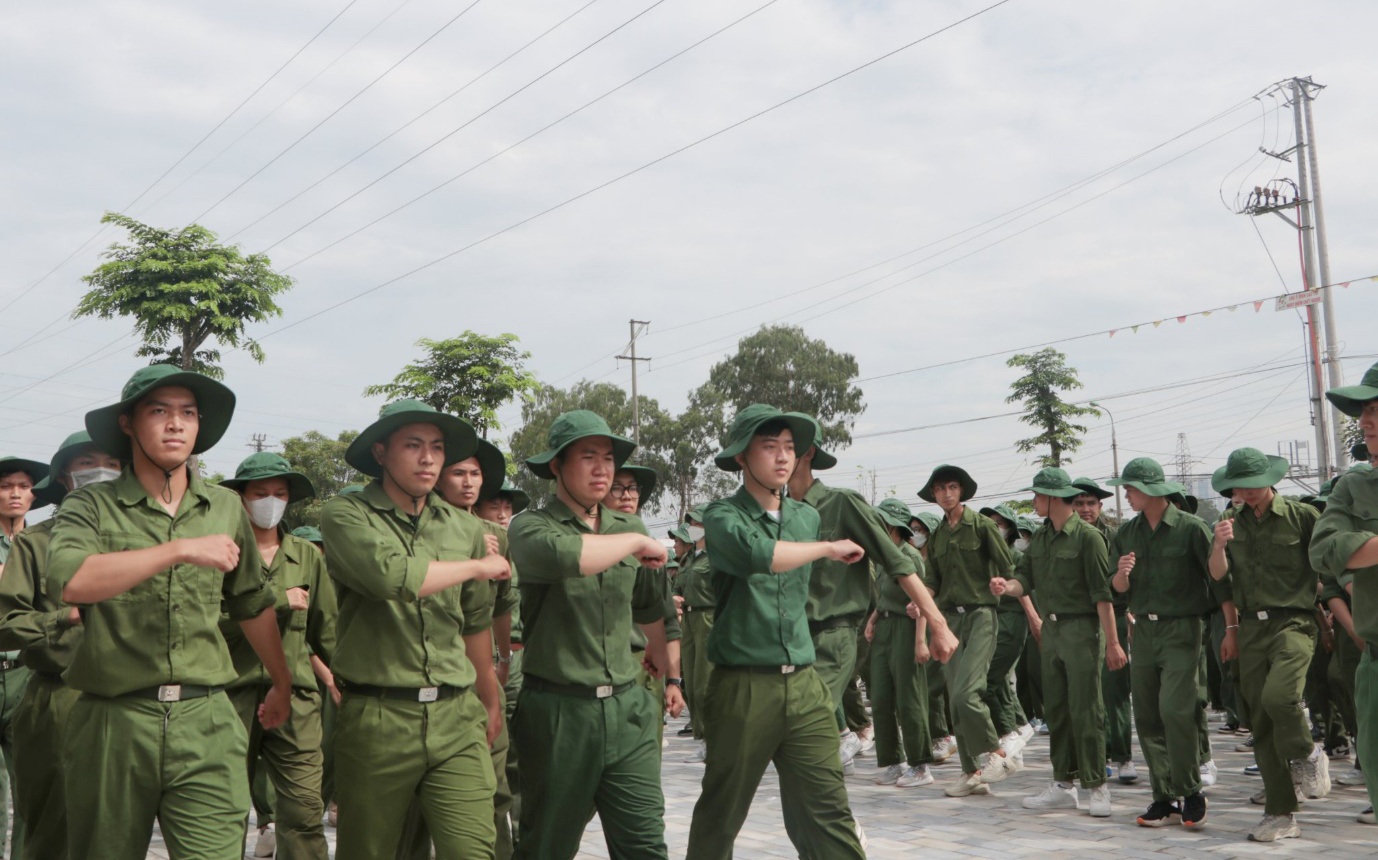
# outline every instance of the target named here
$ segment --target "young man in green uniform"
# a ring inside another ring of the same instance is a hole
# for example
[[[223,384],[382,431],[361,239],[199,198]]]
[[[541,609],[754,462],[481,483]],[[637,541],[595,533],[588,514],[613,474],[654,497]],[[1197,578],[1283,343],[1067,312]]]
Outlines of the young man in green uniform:
[[[611,858],[666,858],[657,720],[659,705],[638,681],[638,667],[629,646],[635,621],[647,636],[646,657],[659,674],[669,662],[665,635],[663,586],[657,580],[668,555],[662,543],[649,537],[641,520],[602,506],[617,470],[635,450],[635,443],[612,433],[605,420],[591,411],[577,410],[558,416],[548,431],[548,450],[525,460],[533,475],[556,482],[554,498],[543,508],[514,519],[510,533],[512,555],[520,568],[524,648],[524,682],[511,730],[522,754],[524,795],[518,858],[571,858],[577,853],[590,810],[598,812]]]
[[[845,564],[827,557],[814,561],[808,606],[809,627],[817,656],[814,669],[832,694],[840,738],[840,758],[845,768],[864,744],[846,724],[843,708],[844,691],[856,673],[856,645],[858,632],[864,625],[872,604],[872,566],[879,575],[894,577],[929,624],[932,655],[944,664],[957,648],[956,640],[931,595],[918,576],[912,561],[902,554],[889,538],[886,526],[869,503],[853,490],[830,487],[814,476],[815,470],[832,469],[838,460],[816,444],[801,448],[789,484],[790,495],[819,511],[821,537],[827,540],[849,539],[862,547],[868,560]]]
[[[15,769],[15,782],[24,788],[15,795],[16,831],[21,837],[12,840],[12,857],[36,860],[67,857],[67,816],[62,767],[67,719],[79,694],[61,679],[82,636],[81,619],[76,609],[56,601],[47,590],[47,554],[55,518],[51,518],[23,530],[13,543],[0,580],[0,649],[19,651],[22,664],[32,673],[13,717],[14,754],[5,758]],[[46,477],[34,486],[35,505],[59,504],[68,490],[118,477],[121,462],[96,450],[85,430],[69,436],[55,454]]]
[[[849,805],[837,747],[836,704],[813,666],[816,656],[806,617],[812,563],[825,556],[846,565],[862,561],[865,552],[851,540],[819,541],[820,516],[813,507],[785,496],[798,452],[811,450],[818,426],[811,417],[756,403],[740,411],[730,425],[726,447],[714,458],[720,470],[743,473],[743,485],[733,496],[711,503],[704,512],[705,527],[711,547],[718,616],[709,640],[709,657],[715,666],[704,714],[708,752],[702,790],[691,821],[687,860],[728,860],[766,766],[773,762],[779,775],[780,799],[789,837],[799,854],[838,860],[865,857]]]
[[[1106,780],[1103,700],[1100,687],[1102,662],[1120,670],[1128,660],[1118,640],[1108,580],[1108,557],[1104,537],[1075,514],[1070,500],[1083,492],[1061,468],[1050,467],[1040,470],[1028,490],[1034,493],[1035,512],[1046,521],[1033,535],[1028,551],[1021,555],[1013,580],[992,578],[991,591],[995,595],[1037,593],[1043,621],[1041,648],[1054,780],[1041,794],[1023,799],[1024,809],[1081,808],[1074,781],[1090,791],[1089,813],[1096,817],[1110,817],[1113,808]]]
[[[871,644],[872,668],[868,689],[872,703],[877,766],[884,771],[875,783],[906,788],[930,784],[935,780],[927,768],[933,757],[927,715],[928,704],[926,665],[931,659],[925,620],[909,618],[909,600],[894,577],[881,576],[876,605],[864,632]],[[897,498],[888,498],[877,507],[877,513],[886,524],[892,541],[915,565],[921,576],[926,575],[926,567],[918,549],[912,546],[911,514],[907,505]]]
[[[1238,629],[1227,629],[1226,640],[1238,654],[1242,694],[1247,702],[1254,739],[1254,755],[1263,780],[1264,819],[1249,835],[1251,841],[1269,842],[1301,834],[1294,817],[1299,806],[1293,784],[1298,781],[1306,797],[1321,797],[1329,792],[1328,759],[1320,745],[1312,743],[1303,700],[1304,685],[1313,654],[1316,629],[1313,617],[1319,580],[1306,555],[1319,514],[1310,505],[1285,499],[1273,489],[1289,470],[1288,461],[1249,447],[1232,451],[1225,466],[1215,472],[1211,484],[1218,492],[1237,491],[1245,503],[1224,513],[1215,526],[1209,572],[1218,581],[1230,576],[1238,621]]]
[[[489,749],[503,722],[493,659],[486,585],[476,581],[508,578],[509,562],[490,545],[479,522],[446,503],[434,490],[445,465],[473,456],[478,441],[470,424],[413,399],[390,403],[346,450],[346,463],[374,479],[359,492],[330,499],[321,515],[328,570],[336,585],[340,609],[333,671],[343,694],[336,727],[337,802],[340,809],[337,860],[380,860],[398,851],[408,806],[416,796],[439,859],[493,857],[495,837],[493,806],[495,783]]]
[[[713,668],[707,654],[707,645],[714,621],[716,599],[711,578],[711,567],[702,520],[702,508],[696,508],[687,515],[685,534],[692,546],[692,556],[681,562],[682,567],[674,583],[674,592],[680,596],[679,607],[683,615],[683,635],[682,656],[686,695],[690,711],[689,724],[690,734],[699,745],[687,761],[701,764],[706,756],[702,710],[696,703],[702,703],[705,699]]]
[[[944,517],[930,543],[929,563],[938,603],[962,644],[945,667],[944,675],[952,711],[963,774],[944,790],[951,798],[990,793],[988,784],[1002,780],[1011,772],[983,696],[996,642],[995,596],[990,589],[990,580],[1008,575],[1014,566],[1011,551],[992,520],[963,504],[976,493],[977,483],[962,469],[948,464],[937,467],[917,495],[943,509]]]
[[[273,681],[258,715],[264,728],[276,729],[289,717],[292,679],[281,644],[274,605],[248,517],[237,494],[205,483],[187,461],[217,443],[231,422],[235,395],[217,381],[163,364],[136,371],[114,405],[86,413],[86,428],[96,448],[127,463],[118,478],[69,494],[57,515],[48,554],[49,590],[79,608],[84,635],[65,678],[82,695],[72,708],[66,731],[65,784],[68,807],[69,856],[75,860],[144,860],[156,817],[172,858],[227,860],[241,857],[250,801],[246,769],[247,733],[223,688],[238,676],[219,627],[222,607],[236,620]]]
[[[1029,597],[1002,594],[996,608],[997,636],[983,696],[1008,764],[1017,772],[1023,768],[1022,750],[1034,732],[1022,710],[1011,677],[1011,673],[1023,652],[1031,629],[1041,627],[1041,620]],[[1019,547],[1021,541],[1027,543],[1027,538],[1021,536],[1019,516],[1007,505],[982,508],[979,513],[993,520],[1011,552],[1016,566],[1023,552]]]
[[[334,647],[336,599],[320,553],[308,542],[287,534],[280,524],[288,505],[315,495],[310,481],[276,453],[262,452],[251,455],[239,464],[234,477],[220,484],[240,494],[250,519],[265,576],[275,595],[277,620],[293,681],[291,714],[285,724],[272,731],[262,730],[254,718],[270,686],[262,665],[232,619],[222,619],[221,628],[239,676],[227,690],[249,736],[247,762],[249,783],[253,784],[261,756],[274,796],[272,818],[276,855],[284,860],[296,858],[328,859],[328,845],[324,836],[321,782],[323,772],[321,698],[312,657],[327,667]],[[265,829],[265,810],[259,809],[260,839]]]
[[[1378,468],[1365,471],[1351,471],[1336,481],[1314,532],[1308,553],[1313,567],[1333,577],[1352,597],[1354,631],[1367,642],[1355,674],[1355,701],[1358,724],[1357,755],[1360,762],[1378,761]],[[1330,390],[1325,395],[1337,409],[1358,420],[1367,452],[1378,452],[1378,363],[1366,372],[1359,384]],[[1378,780],[1366,781],[1370,804],[1358,817],[1362,823],[1375,824],[1374,802],[1378,800]]]
[[[1135,458],[1111,484],[1125,487],[1128,503],[1140,515],[1121,525],[1113,540],[1110,556],[1117,569],[1110,583],[1115,590],[1128,594],[1136,626],[1131,648],[1131,675],[1134,713],[1140,744],[1150,772],[1153,802],[1137,822],[1149,828],[1178,823],[1197,828],[1206,822],[1206,802],[1201,790],[1199,738],[1196,714],[1199,708],[1198,676],[1202,644],[1202,619],[1211,606],[1212,581],[1207,567],[1212,539],[1205,523],[1170,504],[1167,497],[1183,488],[1166,480],[1161,465],[1149,458]],[[1233,604],[1223,600],[1228,623],[1236,624]]]

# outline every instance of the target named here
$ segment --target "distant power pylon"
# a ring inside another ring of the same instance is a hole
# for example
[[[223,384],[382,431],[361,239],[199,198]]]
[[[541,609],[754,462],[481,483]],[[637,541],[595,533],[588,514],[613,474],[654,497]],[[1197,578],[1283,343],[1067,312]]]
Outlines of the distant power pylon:
[[[1190,479],[1192,471],[1192,460],[1185,432],[1179,432],[1177,439],[1176,456],[1177,481],[1185,486]]]

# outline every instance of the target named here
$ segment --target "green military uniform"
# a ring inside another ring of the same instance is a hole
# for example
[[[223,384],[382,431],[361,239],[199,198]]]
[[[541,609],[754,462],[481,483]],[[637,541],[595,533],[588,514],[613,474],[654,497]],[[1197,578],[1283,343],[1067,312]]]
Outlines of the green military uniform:
[[[1106,755],[1109,762],[1122,763],[1132,761],[1132,720],[1130,703],[1131,685],[1130,666],[1127,664],[1119,670],[1111,670],[1108,665],[1102,665],[1102,696],[1105,713]],[[1116,622],[1118,641],[1128,654],[1130,646],[1128,607],[1128,593],[1121,593],[1110,588]],[[1073,479],[1073,485],[1102,501],[1115,494],[1105,490],[1091,477]],[[1108,547],[1112,545],[1116,529],[1108,524],[1104,516],[1099,516],[1093,525],[1100,532]],[[1118,558],[1110,560],[1112,569]]]
[[[487,631],[492,624],[487,582],[471,581],[422,598],[419,594],[431,562],[479,559],[488,553],[479,522],[445,503],[437,492],[428,493],[419,515],[402,509],[387,495],[380,478],[356,494],[335,496],[323,509],[321,525],[329,573],[338,589],[337,644],[332,669],[343,694],[336,729],[338,860],[386,858],[398,849],[409,804],[417,797],[438,858],[494,857],[493,799],[496,785],[486,737],[487,712],[473,688],[478,676],[461,639]],[[394,402],[351,444],[345,459],[362,473],[381,478],[383,469],[371,456],[370,447],[406,424],[431,423],[444,433],[446,465],[472,455],[477,439],[467,422],[439,413],[422,402]]]
[[[1129,578],[1129,608],[1137,622],[1130,655],[1134,714],[1140,745],[1149,768],[1154,801],[1168,802],[1200,793],[1200,758],[1196,713],[1198,709],[1198,675],[1202,643],[1202,619],[1211,607],[1211,581],[1207,566],[1212,537],[1204,522],[1169,504],[1156,530],[1142,514],[1123,524],[1115,535],[1109,556],[1115,566],[1123,555],[1135,553],[1136,564]],[[1162,497],[1180,488],[1165,481],[1160,465],[1148,458],[1137,458],[1126,465],[1122,477],[1109,483],[1131,485],[1149,495]]]
[[[1039,595],[1038,607],[1043,621],[1041,653],[1051,759],[1056,782],[1079,780],[1083,788],[1093,789],[1105,783],[1105,726],[1100,669],[1105,660],[1106,646],[1098,613],[1098,604],[1111,602],[1106,545],[1103,536],[1073,513],[1059,530],[1049,519],[1035,532],[1016,569],[1015,577],[1025,592]],[[1042,469],[1030,490],[1044,495],[1068,498],[1081,493],[1061,469]]]
[[[1010,675],[1024,649],[1029,632],[1028,620],[1020,599],[1008,595],[1000,596],[996,608],[996,641],[982,698],[989,711],[997,736],[1004,737],[1025,723]],[[1018,515],[1005,504],[994,508],[981,508],[980,513],[984,516],[998,515],[1008,521],[1017,534],[1019,523]],[[1012,566],[1006,576],[1012,576],[1014,567],[1022,553],[1012,547],[1014,537],[1005,541],[1010,548]]]
[[[630,556],[597,575],[582,575],[579,565],[588,524],[564,503],[556,500],[513,521],[510,533],[513,556],[520,568],[524,651],[523,686],[512,723],[513,736],[521,749],[524,798],[516,856],[526,858],[564,858],[576,854],[591,809],[599,814],[611,858],[665,858],[664,803],[660,782],[660,755],[656,724],[660,706],[638,681],[638,666],[629,647],[633,623],[653,625],[665,617],[663,573],[644,569]],[[576,440],[591,436],[611,438],[619,466],[630,454],[635,444],[613,434],[603,419],[585,410],[560,415],[549,430],[550,449],[525,461],[536,476],[551,479],[550,460]],[[641,519],[599,506],[598,534],[647,534]]]
[[[712,665],[707,656],[707,643],[713,626],[716,600],[711,579],[711,564],[707,549],[694,549],[675,578],[674,591],[683,598],[683,638],[681,642],[681,659],[684,676],[686,698],[690,713],[690,726],[695,740],[704,740],[704,729],[701,709],[711,676]]]
[[[999,739],[983,696],[996,642],[996,606],[998,599],[990,592],[989,579],[1007,576],[1012,569],[1013,556],[993,521],[965,506],[955,527],[945,515],[930,541],[929,566],[937,591],[936,603],[961,644],[943,670],[964,774],[979,771],[978,757],[997,749]],[[976,484],[964,471],[951,466],[939,466],[919,494],[926,501],[933,502],[932,486],[939,478],[961,481],[963,500],[975,495]]]

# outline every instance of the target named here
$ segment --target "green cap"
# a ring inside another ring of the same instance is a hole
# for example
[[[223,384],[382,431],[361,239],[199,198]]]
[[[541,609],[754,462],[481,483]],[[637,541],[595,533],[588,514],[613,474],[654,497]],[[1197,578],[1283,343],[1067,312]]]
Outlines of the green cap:
[[[997,515],[1005,520],[1013,527],[1017,529],[1019,515],[1007,504],[1002,504],[994,507],[983,507],[979,512],[982,516],[990,517]]]
[[[898,498],[891,497],[884,500],[874,508],[877,513],[885,524],[898,529],[906,537],[913,533],[910,523],[913,516],[907,505]]]
[[[1037,473],[1031,486],[1024,488],[1024,490],[1047,496],[1068,499],[1084,494],[1086,490],[1076,485],[1065,470],[1055,467],[1045,467]]]
[[[792,433],[795,452],[803,452],[814,446],[819,430],[817,423],[811,416],[792,412],[786,413],[772,406],[757,403],[750,405],[738,412],[729,427],[726,446],[713,459],[720,470],[736,472],[742,469],[734,457],[745,453],[758,429],[767,423],[778,420],[783,421]]]
[[[383,474],[382,468],[373,455],[372,445],[384,442],[397,429],[410,424],[427,423],[436,426],[442,432],[445,448],[444,467],[475,455],[478,440],[474,429],[467,421],[438,411],[424,401],[404,399],[387,404],[380,412],[379,418],[363,430],[350,444],[345,455],[346,462],[360,472],[371,477],[380,478]]]
[[[323,537],[320,531],[317,527],[309,526],[300,526],[289,533],[294,536],[311,542],[319,545],[323,543]]]
[[[1374,363],[1365,373],[1359,385],[1336,388],[1326,391],[1326,398],[1339,410],[1350,417],[1359,418],[1368,402],[1378,399],[1378,363]]]
[[[633,474],[639,490],[638,501],[638,506],[652,496],[657,485],[657,474],[654,469],[646,466],[629,464],[624,464],[618,467],[618,471],[627,471]]]
[[[474,456],[478,461],[483,480],[477,500],[482,501],[493,498],[500,493],[506,480],[506,457],[495,445],[482,438],[478,438]]]
[[[529,495],[517,487],[509,480],[504,480],[499,492],[495,494],[496,497],[507,496],[511,502],[514,514],[519,513],[529,507],[530,503],[530,499]]]
[[[1179,490],[1172,493],[1167,496],[1169,503],[1190,514],[1196,514],[1199,509],[1199,498]]]
[[[65,497],[67,490],[56,478],[67,470],[67,466],[72,459],[85,448],[94,447],[90,434],[83,430],[72,434],[67,437],[52,458],[47,475],[35,484],[34,491],[37,506],[44,506],[50,504],[57,504]]]
[[[40,508],[53,503],[50,496],[49,465],[34,460],[10,456],[0,457],[0,474],[6,474],[16,472],[24,472],[29,476],[34,485],[32,489],[34,498],[31,508]]]
[[[1026,532],[1032,535],[1041,525],[1040,521],[1035,517],[1025,515],[1018,518],[1017,530],[1021,532]]]
[[[825,450],[815,442],[813,449],[814,453],[811,461],[813,470],[820,471],[832,469],[837,465],[838,460],[834,455]]]
[[[1226,465],[1215,471],[1211,480],[1213,489],[1222,494],[1233,489],[1261,489],[1275,486],[1289,471],[1289,462],[1282,457],[1267,455],[1255,448],[1242,448],[1234,451],[1228,457]]]
[[[1104,490],[1094,479],[1087,477],[1080,477],[1073,480],[1072,484],[1080,489],[1080,494],[1089,494],[1094,496],[1099,499],[1103,500],[1115,495],[1112,491]]]
[[[286,459],[278,454],[270,452],[260,452],[251,455],[243,460],[237,468],[234,477],[220,482],[222,486],[241,493],[251,481],[275,478],[285,478],[288,484],[289,504],[315,496],[314,488],[309,479],[303,474],[294,470]]]
[[[1131,487],[1151,497],[1164,497],[1176,492],[1184,492],[1185,488],[1175,482],[1167,481],[1161,465],[1151,458],[1141,457],[1132,460],[1126,465],[1120,477],[1107,480],[1108,485]]]
[[[337,495],[344,496],[356,494],[361,492],[364,490],[366,485],[358,483],[345,486],[339,491]]]
[[[928,511],[920,511],[912,514],[911,521],[916,518],[920,521],[930,534],[934,533],[942,521],[936,514]]]
[[[964,469],[956,466],[944,464],[935,468],[927,482],[918,492],[919,497],[931,503],[935,503],[935,498],[932,490],[934,483],[956,481],[961,485],[960,501],[964,502],[973,497],[977,490],[977,484]]]
[[[686,544],[693,544],[694,542],[688,534],[686,525],[682,524],[668,532],[668,536],[681,541]]]
[[[700,505],[690,510],[686,515],[686,522],[690,522],[702,526],[704,523],[703,517],[706,506]]]
[[[130,412],[137,403],[147,395],[160,388],[177,386],[189,389],[195,395],[200,419],[199,428],[190,454],[200,454],[212,448],[223,436],[232,420],[236,399],[232,391],[221,383],[199,373],[184,371],[167,364],[156,364],[137,370],[123,386],[120,402],[88,412],[85,417],[85,426],[95,445],[103,452],[127,462],[132,459],[132,439],[120,429],[119,417]]]
[[[580,439],[595,436],[605,437],[611,440],[613,449],[615,466],[620,469],[637,447],[634,442],[612,432],[605,419],[593,412],[586,410],[573,410],[557,417],[548,431],[548,449],[527,459],[525,464],[537,477],[553,480],[555,476],[549,467],[550,461],[571,444]]]

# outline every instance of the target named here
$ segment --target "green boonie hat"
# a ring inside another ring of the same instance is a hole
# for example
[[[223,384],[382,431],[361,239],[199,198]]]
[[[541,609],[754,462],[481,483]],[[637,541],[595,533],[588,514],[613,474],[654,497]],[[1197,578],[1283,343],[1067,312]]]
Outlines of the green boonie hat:
[[[979,513],[984,516],[989,517],[993,515],[997,515],[1006,520],[1012,526],[1017,528],[1019,516],[1008,504],[1002,504],[994,507],[985,507],[980,509]]]
[[[1028,491],[1047,496],[1066,499],[1085,494],[1087,491],[1083,488],[1075,485],[1066,471],[1057,467],[1045,467],[1037,473],[1031,486],[1027,487],[1021,491]]]
[[[634,476],[639,490],[638,501],[638,506],[652,496],[657,485],[657,474],[653,468],[641,465],[623,464],[617,470],[631,472]]]
[[[288,484],[289,504],[315,496],[315,490],[309,479],[303,474],[292,469],[290,463],[281,455],[270,452],[260,452],[251,455],[243,460],[237,468],[234,477],[221,481],[221,486],[241,493],[251,481],[275,478],[285,478]]]
[[[1330,479],[1321,486],[1318,495],[1311,498],[1310,502],[1323,509],[1328,502],[1328,498],[1335,486],[1344,475],[1368,472],[1374,470],[1370,463],[1362,462],[1353,466],[1345,472]]]
[[[735,460],[736,455],[744,454],[759,428],[770,422],[778,420],[783,421],[792,433],[795,452],[805,451],[814,446],[819,430],[816,420],[810,416],[793,412],[786,413],[772,406],[757,403],[749,405],[737,413],[729,427],[727,444],[713,459],[720,470],[735,472],[742,470]]]
[[[67,490],[55,477],[63,473],[71,459],[84,448],[94,447],[89,433],[83,430],[72,434],[67,437],[52,458],[47,475],[36,483],[33,490],[37,506],[44,506],[50,504],[57,504],[65,497]]]
[[[1212,477],[1212,486],[1218,493],[1236,489],[1261,489],[1275,486],[1288,472],[1290,465],[1285,458],[1266,454],[1254,448],[1242,448],[1234,451],[1228,457],[1226,465],[1215,471]]]
[[[505,480],[495,497],[507,496],[511,502],[514,514],[518,513],[526,509],[530,504],[530,500],[529,495],[517,487],[509,480]]]
[[[32,489],[34,499],[30,509],[39,508],[53,503],[48,497],[47,480],[49,476],[49,465],[29,459],[10,456],[0,457],[0,473],[6,474],[16,472],[24,472],[29,476],[34,485]]]
[[[415,399],[402,399],[384,406],[377,420],[364,429],[350,444],[345,455],[346,462],[360,472],[373,478],[382,478],[382,467],[373,456],[372,447],[375,443],[382,443],[396,430],[409,424],[426,423],[434,425],[441,430],[445,446],[445,457],[443,467],[475,455],[478,439],[474,428],[465,420],[436,410],[428,404]]]
[[[815,443],[813,447],[814,453],[811,461],[813,470],[829,470],[836,466],[838,461],[836,457]]]
[[[1099,499],[1103,500],[1115,495],[1112,491],[1104,490],[1094,479],[1087,477],[1080,477],[1072,480],[1072,485],[1078,487],[1082,494],[1089,494],[1094,496]]]
[[[913,515],[908,506],[900,499],[892,497],[882,501],[875,509],[881,518],[887,525],[897,528],[906,536],[913,533],[912,527],[910,525]]]
[[[1365,442],[1359,442],[1350,448],[1350,455],[1352,459],[1359,463],[1368,463],[1372,458]]]
[[[147,395],[160,388],[176,386],[189,389],[195,396],[200,417],[199,429],[190,453],[194,455],[208,451],[222,438],[232,420],[236,399],[232,391],[221,383],[199,373],[184,371],[170,365],[158,364],[142,368],[134,373],[123,387],[120,402],[88,412],[85,417],[85,426],[95,445],[103,452],[124,461],[132,460],[132,439],[120,429],[119,417],[130,412],[137,403]]]
[[[1184,511],[1193,515],[1197,513],[1199,509],[1199,500],[1196,496],[1180,491],[1176,491],[1167,496],[1168,501]]]
[[[1107,481],[1108,485],[1131,487],[1151,497],[1161,497],[1168,496],[1175,492],[1184,492],[1185,488],[1175,482],[1167,481],[1161,465],[1151,458],[1141,457],[1132,460],[1128,463],[1119,478],[1113,478]]]
[[[931,535],[936,530],[942,521],[937,515],[927,511],[923,511],[912,514],[911,520],[917,518],[928,531]]]
[[[366,485],[357,483],[348,485],[341,489],[337,495],[344,496],[360,493],[364,490]]]
[[[1031,535],[1038,529],[1041,524],[1036,518],[1027,516],[1019,516],[1017,528],[1019,532],[1026,532]]]
[[[289,533],[294,536],[311,542],[317,544],[323,544],[323,537],[320,531],[317,527],[309,526],[300,526]]]
[[[687,533],[687,528],[683,523],[681,525],[669,531],[668,536],[687,544],[693,544],[694,542]]]
[[[553,480],[554,476],[549,467],[550,461],[572,443],[580,439],[593,436],[605,437],[611,440],[616,468],[621,468],[635,450],[637,445],[632,441],[613,433],[604,418],[589,410],[575,410],[561,414],[555,419],[548,432],[548,449],[525,460],[526,465],[537,477]]]
[[[477,438],[477,448],[472,456],[477,459],[483,479],[477,501],[484,501],[495,497],[500,493],[506,480],[506,457],[495,445],[482,438]]]
[[[936,502],[932,490],[933,485],[940,481],[945,482],[955,480],[961,484],[961,492],[960,499],[963,503],[973,497],[977,490],[977,484],[964,469],[956,466],[944,464],[935,468],[924,487],[918,491],[919,497],[931,503]]]
[[[686,522],[691,522],[702,526],[704,523],[703,517],[706,506],[700,505],[690,510],[686,515]]]
[[[1378,363],[1374,363],[1365,373],[1359,385],[1336,388],[1326,391],[1326,397],[1338,410],[1351,417],[1358,418],[1362,413],[1365,405],[1369,402],[1378,399]]]

